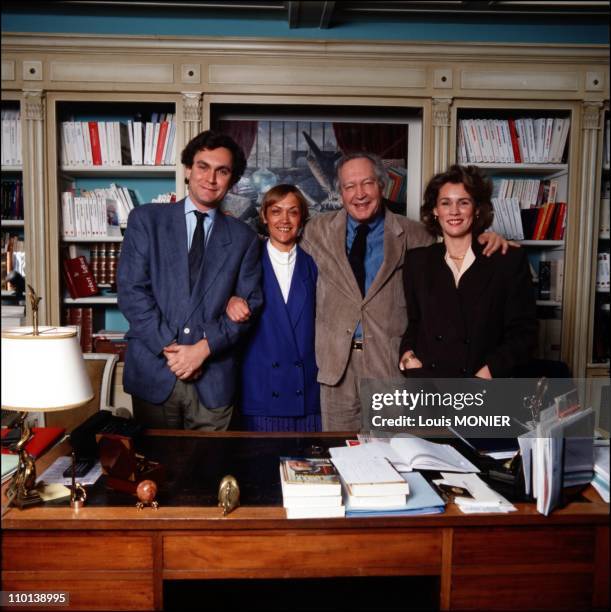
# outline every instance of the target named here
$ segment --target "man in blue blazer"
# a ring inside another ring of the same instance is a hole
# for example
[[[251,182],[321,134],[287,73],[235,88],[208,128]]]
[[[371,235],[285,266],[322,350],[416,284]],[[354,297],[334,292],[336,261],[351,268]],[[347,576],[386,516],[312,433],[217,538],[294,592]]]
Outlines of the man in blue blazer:
[[[260,284],[259,241],[255,233],[245,224],[218,211],[218,207],[230,187],[238,181],[247,164],[240,147],[228,136],[207,130],[195,137],[184,149],[181,156],[189,195],[177,204],[149,204],[135,208],[130,214],[117,273],[119,307],[129,321],[128,342],[123,382],[125,390],[133,396],[134,417],[147,427],[226,430],[232,416],[236,373],[234,349],[238,340],[248,329],[248,325],[233,323],[224,312],[232,294],[244,298],[252,310],[257,311],[262,303]]]

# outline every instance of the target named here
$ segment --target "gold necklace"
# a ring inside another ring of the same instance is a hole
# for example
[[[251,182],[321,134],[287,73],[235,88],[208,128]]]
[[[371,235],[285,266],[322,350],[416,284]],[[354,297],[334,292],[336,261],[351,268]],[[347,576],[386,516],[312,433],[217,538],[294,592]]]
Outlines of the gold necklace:
[[[449,254],[449,256],[451,259],[458,260],[463,260],[466,254],[465,252],[465,254],[458,256],[453,255]]]

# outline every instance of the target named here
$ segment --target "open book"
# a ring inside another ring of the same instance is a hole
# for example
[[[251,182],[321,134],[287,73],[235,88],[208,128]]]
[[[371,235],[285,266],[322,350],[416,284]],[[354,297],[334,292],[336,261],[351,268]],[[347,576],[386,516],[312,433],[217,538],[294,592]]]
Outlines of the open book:
[[[429,470],[468,473],[480,471],[477,467],[460,454],[456,449],[447,444],[439,444],[415,437],[398,436],[391,438],[375,438],[359,436],[361,444],[357,446],[331,448],[330,453],[333,459],[341,458],[347,455],[352,458],[360,457],[365,458],[386,457],[398,471],[403,472],[418,470]]]
[[[390,446],[407,466],[409,470],[430,470],[466,473],[481,471],[451,445],[435,443],[416,437],[393,437],[390,442]]]

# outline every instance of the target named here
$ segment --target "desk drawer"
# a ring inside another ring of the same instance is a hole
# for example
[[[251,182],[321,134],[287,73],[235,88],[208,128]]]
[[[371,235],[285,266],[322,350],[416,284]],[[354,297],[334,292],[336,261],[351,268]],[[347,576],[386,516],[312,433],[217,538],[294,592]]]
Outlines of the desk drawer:
[[[76,610],[80,611],[91,610],[154,610],[154,585],[153,572],[81,572],[76,575],[72,572],[61,571],[51,572],[17,572],[9,571],[2,574],[2,589],[6,591],[65,592],[69,594],[69,607],[39,606],[30,608],[21,605],[14,609],[25,610],[29,609]]]
[[[86,571],[91,570],[153,570],[153,548],[151,536],[137,536],[122,534],[118,537],[111,532],[103,534],[90,532],[86,533],[71,534],[19,532],[13,533],[4,531],[2,541],[2,570],[27,571],[41,570],[45,571],[58,570]]]
[[[474,609],[501,610],[522,609],[539,610],[543,609],[562,610],[588,609],[592,607],[594,559],[594,528],[588,528],[551,526],[534,529],[525,527],[477,529],[456,529],[454,533],[451,591],[451,607],[458,609]]]
[[[229,532],[222,534],[199,535],[165,534],[163,548],[164,578],[174,578],[257,577],[297,577],[379,575],[431,575],[441,573],[441,539],[439,530],[410,530],[410,531],[347,533],[318,531],[302,532],[289,531],[259,532],[244,534]]]

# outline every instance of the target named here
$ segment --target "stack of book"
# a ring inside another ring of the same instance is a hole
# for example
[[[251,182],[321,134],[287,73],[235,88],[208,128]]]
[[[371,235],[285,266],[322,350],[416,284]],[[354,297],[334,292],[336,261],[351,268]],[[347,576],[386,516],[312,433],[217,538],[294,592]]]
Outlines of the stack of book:
[[[409,485],[403,476],[399,474],[385,457],[364,457],[358,451],[358,447],[349,447],[350,452],[340,457],[335,456],[332,461],[338,470],[344,487],[344,496],[346,507],[350,510],[365,510],[372,511],[393,509],[404,506],[409,492]]]
[[[2,132],[1,145],[1,162],[2,166],[18,166],[22,164],[22,140],[20,116],[20,111],[17,109],[2,109],[1,114],[1,128]]]
[[[88,167],[92,166],[113,167],[143,165],[174,165],[176,155],[176,122],[173,113],[152,113],[150,122],[128,120],[127,123],[118,121],[65,121],[61,122],[62,166],[70,167],[75,166]]]
[[[325,518],[344,517],[345,509],[342,503],[340,479],[336,469],[329,459],[321,458],[291,457],[280,457],[280,474],[283,497],[283,504],[286,510],[287,518]]]
[[[459,121],[458,144],[458,162],[464,164],[469,162],[482,163],[562,163],[570,126],[570,119],[557,117],[537,118],[528,117],[515,119],[464,119]]]

